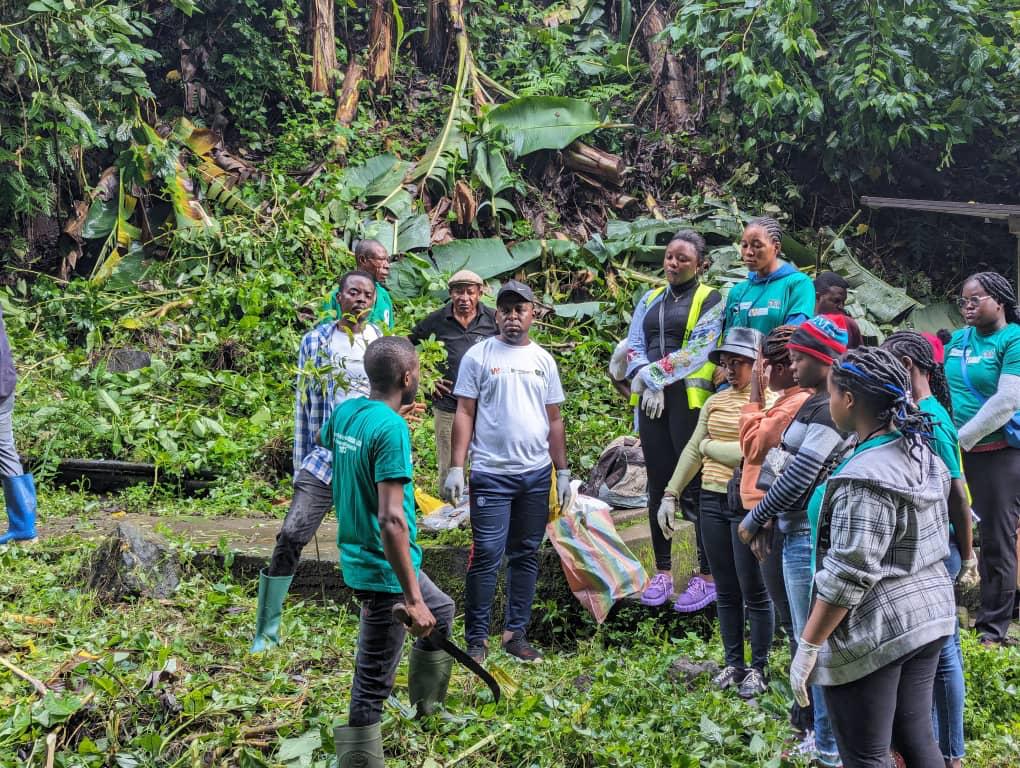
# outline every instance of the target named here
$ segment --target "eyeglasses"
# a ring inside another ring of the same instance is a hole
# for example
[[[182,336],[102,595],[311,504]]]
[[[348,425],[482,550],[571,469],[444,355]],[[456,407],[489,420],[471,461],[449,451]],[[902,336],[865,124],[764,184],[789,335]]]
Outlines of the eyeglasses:
[[[959,297],[956,302],[958,306],[962,309],[969,307],[978,307],[983,301],[992,297],[985,295],[986,296],[963,297]]]

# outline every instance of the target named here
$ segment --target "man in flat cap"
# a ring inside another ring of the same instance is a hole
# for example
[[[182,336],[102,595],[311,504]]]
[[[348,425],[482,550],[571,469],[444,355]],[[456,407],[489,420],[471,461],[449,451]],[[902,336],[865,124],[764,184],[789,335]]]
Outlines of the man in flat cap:
[[[432,399],[440,488],[444,483],[451,464],[453,423],[458,401],[452,394],[463,356],[474,345],[497,334],[495,311],[479,302],[485,285],[480,276],[469,270],[462,270],[455,273],[448,282],[450,301],[415,325],[409,337],[414,345],[432,337],[444,344],[447,354],[441,380],[436,384]]]
[[[525,662],[541,661],[541,653],[529,644],[526,635],[538,573],[538,553],[548,518],[552,474],[555,468],[558,498],[562,506],[571,489],[560,404],[565,400],[556,363],[549,353],[529,338],[536,303],[530,287],[513,279],[503,285],[497,295],[498,335],[471,347],[463,358],[454,391],[458,402],[454,421],[452,463],[442,490],[447,500],[461,497],[465,486],[464,468],[469,446],[471,451],[470,500],[472,547],[466,581],[465,604],[465,637],[468,653],[479,662],[486,658],[492,605],[499,569],[506,554],[506,606],[501,643],[507,653]]]

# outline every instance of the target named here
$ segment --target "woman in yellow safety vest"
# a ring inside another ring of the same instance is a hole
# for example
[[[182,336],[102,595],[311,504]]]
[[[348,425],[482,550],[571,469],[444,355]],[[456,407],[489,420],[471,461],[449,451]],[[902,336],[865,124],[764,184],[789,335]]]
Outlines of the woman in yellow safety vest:
[[[714,391],[712,380],[715,368],[708,360],[709,351],[716,347],[722,328],[722,299],[720,293],[698,281],[698,268],[706,247],[703,238],[691,230],[677,232],[667,246],[662,266],[668,285],[647,291],[638,302],[629,328],[627,376],[638,408],[638,428],[646,464],[649,520],[657,571],[641,598],[645,605],[660,606],[674,595],[670,542],[657,525],[657,515],[665,489],[683,449],[697,425],[700,408]],[[673,607],[682,613],[699,610],[715,600],[715,589],[698,532],[699,574],[695,574]],[[681,500],[692,518],[696,515],[698,487],[691,487]]]

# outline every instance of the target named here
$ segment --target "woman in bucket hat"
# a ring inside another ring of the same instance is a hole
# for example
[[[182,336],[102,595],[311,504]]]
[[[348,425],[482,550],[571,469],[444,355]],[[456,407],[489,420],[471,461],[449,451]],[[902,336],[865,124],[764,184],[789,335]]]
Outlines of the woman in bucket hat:
[[[739,694],[745,698],[755,697],[766,689],[765,672],[774,629],[773,607],[756,558],[749,546],[741,542],[736,533],[741,511],[729,509],[727,486],[742,458],[739,436],[741,410],[749,401],[752,366],[757,356],[762,337],[758,331],[747,328],[733,328],[728,332],[722,345],[710,353],[711,361],[725,370],[729,387],[711,396],[702,408],[696,429],[683,451],[665,493],[677,498],[698,472],[702,473],[699,521],[701,536],[716,585],[719,622],[725,653],[725,667],[712,681],[722,689],[739,685]],[[672,536],[675,519],[664,506],[657,521],[665,536]],[[744,640],[745,611],[750,624],[751,666],[745,664]]]

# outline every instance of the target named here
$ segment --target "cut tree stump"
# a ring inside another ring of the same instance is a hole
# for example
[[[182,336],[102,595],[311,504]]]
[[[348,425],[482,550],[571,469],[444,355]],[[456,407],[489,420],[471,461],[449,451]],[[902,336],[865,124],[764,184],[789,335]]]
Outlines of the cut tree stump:
[[[161,538],[151,534],[145,535],[139,528],[129,523],[120,522],[107,538],[102,542],[87,565],[83,567],[79,577],[105,601],[116,602],[138,597],[157,599],[166,599],[174,593],[180,581],[177,556]]]

